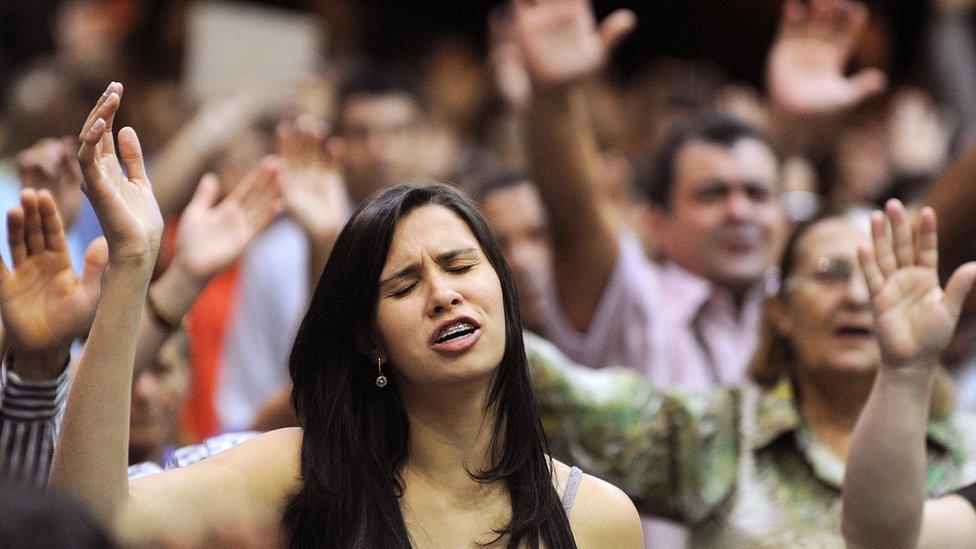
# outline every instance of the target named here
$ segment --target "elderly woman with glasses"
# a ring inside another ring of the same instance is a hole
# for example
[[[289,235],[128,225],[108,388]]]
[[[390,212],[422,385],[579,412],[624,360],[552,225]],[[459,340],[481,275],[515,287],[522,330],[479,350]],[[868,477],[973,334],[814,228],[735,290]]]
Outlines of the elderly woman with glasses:
[[[555,350],[530,340],[530,361],[547,431],[554,441],[557,455],[614,482],[631,496],[642,513],[673,518],[690,524],[693,546],[737,547],[754,545],[844,547],[841,531],[841,488],[854,428],[885,358],[924,338],[937,326],[913,322],[912,309],[915,288],[892,286],[885,295],[866,281],[857,250],[891,248],[889,232],[908,233],[907,246],[912,246],[913,225],[901,204],[893,201],[886,209],[894,231],[887,230],[883,215],[859,210],[826,213],[796,230],[782,259],[780,290],[768,299],[766,334],[752,366],[753,384],[705,393],[683,394],[660,392],[631,372],[619,370],[588,371],[562,363]],[[936,394],[926,412],[924,489],[930,495],[943,494],[976,481],[976,424],[972,418],[952,413],[951,390],[946,378],[936,376]],[[934,214],[926,208],[914,227],[918,250],[898,251],[925,264],[896,264],[895,270],[914,269],[926,275],[927,291],[942,295],[935,272],[934,249],[922,240],[935,238]],[[946,319],[954,326],[964,293],[948,291]],[[893,330],[904,330],[902,335],[892,339]]]

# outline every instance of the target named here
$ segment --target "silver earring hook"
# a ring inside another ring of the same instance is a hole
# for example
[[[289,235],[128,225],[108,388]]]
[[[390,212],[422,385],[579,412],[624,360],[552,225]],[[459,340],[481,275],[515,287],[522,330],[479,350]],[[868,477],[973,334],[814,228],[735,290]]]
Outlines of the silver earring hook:
[[[377,357],[378,374],[375,382],[377,386],[381,388],[387,385],[387,379],[385,375],[383,375],[382,368],[382,357]]]

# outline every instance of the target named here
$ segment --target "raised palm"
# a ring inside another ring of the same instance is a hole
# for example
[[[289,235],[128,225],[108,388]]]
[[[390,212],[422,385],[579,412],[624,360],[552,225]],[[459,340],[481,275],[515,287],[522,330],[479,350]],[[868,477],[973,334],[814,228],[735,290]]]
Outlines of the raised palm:
[[[778,35],[770,51],[767,69],[768,89],[773,102],[787,111],[802,115],[828,113],[848,108],[883,90],[887,82],[884,73],[876,69],[864,69],[849,77],[844,74],[863,32],[868,16],[866,8],[862,4],[850,1],[812,0],[808,8],[799,0],[788,0],[784,6]]]
[[[13,263],[13,271],[0,264],[0,314],[11,346],[15,351],[33,355],[66,351],[74,339],[86,335],[91,325],[99,295],[99,280],[107,260],[107,250],[104,240],[99,239],[92,243],[86,253],[84,274],[81,280],[77,278],[70,262],[63,228],[52,195],[46,190],[37,193],[29,188],[21,194],[21,206],[11,209],[8,214],[9,238]]]
[[[277,132],[279,154],[285,159],[283,199],[288,214],[300,224],[307,233],[318,239],[330,239],[336,237],[350,214],[350,201],[339,168],[326,151],[326,141],[327,129],[324,124],[307,117],[300,117],[297,121],[280,123]]]
[[[163,223],[146,171],[138,138],[134,130],[126,126],[119,133],[119,153],[126,168],[124,173],[116,151],[111,127],[120,104],[123,89],[121,84],[112,82],[92,110],[79,137],[81,141],[78,157],[84,178],[82,189],[89,198],[96,212],[108,245],[110,264],[145,264],[154,262],[159,246]]]
[[[243,254],[247,247],[254,239],[281,211],[281,184],[279,180],[284,165],[280,158],[266,157],[237,184],[228,195],[218,202],[219,182],[213,174],[204,176],[192,200],[183,213],[177,233],[175,262],[197,279],[205,281],[227,268]]]
[[[81,186],[82,176],[75,152],[77,147],[74,138],[66,137],[61,139],[45,138],[17,154],[16,165],[22,188],[47,189],[52,193],[64,226],[69,230],[76,218],[81,202]]]
[[[859,249],[859,257],[871,295],[877,333],[885,366],[895,367],[922,362],[934,362],[945,347],[954,331],[964,302],[976,278],[976,262],[959,267],[950,279],[944,291],[940,286],[937,271],[938,258],[935,213],[928,207],[920,212],[914,229],[903,206],[893,199],[886,207],[891,230],[880,212],[872,216],[873,251]]]
[[[545,86],[558,86],[576,81],[601,69],[607,61],[612,50],[634,27],[636,20],[632,12],[625,10],[619,10],[610,15],[598,26],[589,0],[543,0],[537,1],[513,0],[514,28],[526,66],[532,78],[537,84]]]

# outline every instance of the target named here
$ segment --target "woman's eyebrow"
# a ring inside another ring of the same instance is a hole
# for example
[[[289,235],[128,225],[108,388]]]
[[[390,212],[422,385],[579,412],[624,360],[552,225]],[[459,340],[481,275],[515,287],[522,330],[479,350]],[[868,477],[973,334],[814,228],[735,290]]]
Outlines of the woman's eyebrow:
[[[462,256],[471,256],[477,254],[477,249],[474,247],[467,247],[452,250],[438,255],[437,262],[441,264],[449,262],[452,260]]]
[[[403,268],[380,282],[380,290],[408,276],[416,274],[421,269],[418,263],[413,263]],[[436,261],[440,264],[447,263],[459,257],[472,256],[477,254],[477,248],[473,247],[468,247],[464,248],[460,248],[448,251],[438,255]]]

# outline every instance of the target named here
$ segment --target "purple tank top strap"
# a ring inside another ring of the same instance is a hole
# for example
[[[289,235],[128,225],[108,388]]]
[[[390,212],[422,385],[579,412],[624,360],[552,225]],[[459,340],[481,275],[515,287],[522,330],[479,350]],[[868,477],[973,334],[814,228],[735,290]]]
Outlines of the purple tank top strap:
[[[562,499],[562,504],[568,519],[571,512],[582,473],[581,469],[575,466],[571,468],[569,478],[565,487]]]

